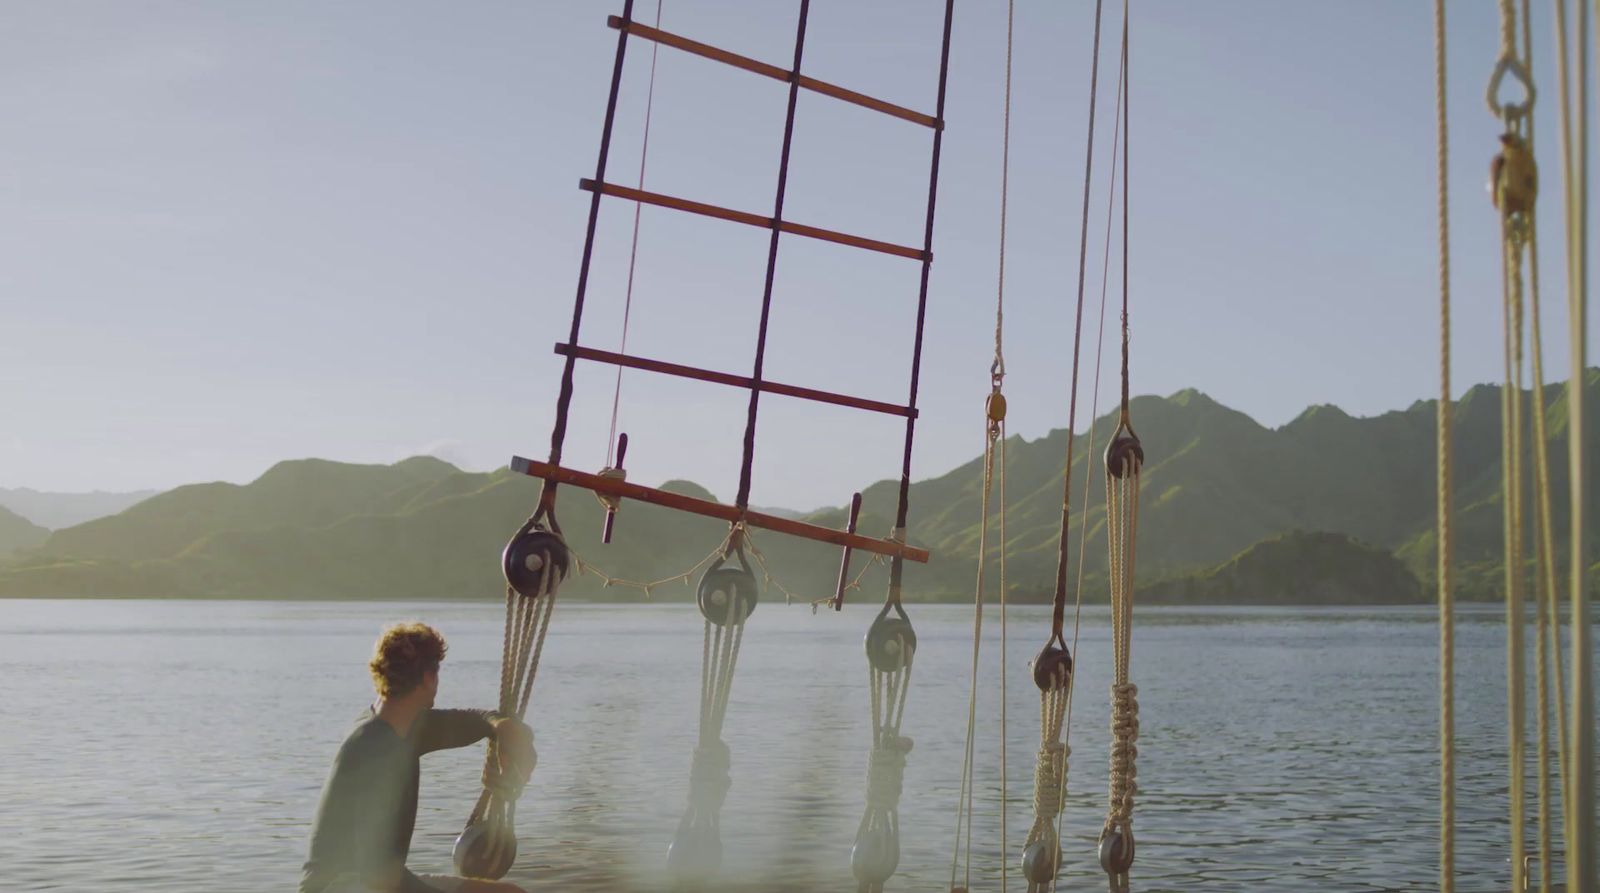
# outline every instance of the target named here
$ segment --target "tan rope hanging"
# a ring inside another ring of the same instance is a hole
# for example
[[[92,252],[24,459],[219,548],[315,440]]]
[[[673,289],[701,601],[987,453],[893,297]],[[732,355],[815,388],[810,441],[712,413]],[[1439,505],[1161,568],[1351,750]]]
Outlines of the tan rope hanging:
[[[731,784],[731,754],[721,735],[745,625],[759,598],[759,586],[744,551],[742,526],[734,525],[720,560],[702,576],[696,599],[704,621],[698,743],[692,757],[688,802],[668,852],[668,870],[683,887],[700,888],[720,870],[722,855],[720,812]]]
[[[1592,679],[1592,629],[1590,623],[1590,596],[1585,587],[1584,489],[1587,484],[1584,455],[1584,397],[1587,358],[1588,142],[1588,3],[1577,1],[1576,78],[1571,77],[1568,52],[1569,38],[1565,0],[1554,2],[1561,113],[1562,161],[1565,201],[1570,376],[1567,384],[1569,488],[1569,572],[1571,652],[1570,728],[1563,750],[1564,792],[1564,831],[1569,887],[1580,890],[1595,889],[1594,714]],[[1576,80],[1576,90],[1568,82]]]
[[[1516,42],[1517,23],[1512,0],[1501,0],[1501,54],[1489,83],[1488,104],[1505,127],[1500,138],[1502,149],[1492,165],[1492,196],[1500,214],[1501,229],[1505,383],[1502,392],[1502,473],[1505,585],[1510,833],[1510,849],[1513,889],[1526,888],[1525,695],[1523,544],[1524,530],[1522,474],[1524,267],[1537,192],[1537,170],[1529,142],[1529,115],[1535,98],[1534,86]],[[1499,93],[1508,74],[1517,80],[1525,94],[1521,102],[1500,102]]]
[[[1106,510],[1113,644],[1113,680],[1111,688],[1111,752],[1107,815],[1099,838],[1099,860],[1112,893],[1126,893],[1129,888],[1129,874],[1135,858],[1135,842],[1132,825],[1137,772],[1136,763],[1139,726],[1137,688],[1129,678],[1140,477],[1146,455],[1131,422],[1129,392],[1128,220],[1131,69],[1129,54],[1129,21],[1125,13],[1122,41],[1124,81],[1122,115],[1123,214],[1121,408],[1117,427],[1106,450]]]
[[[1073,652],[1064,639],[1064,618],[1067,594],[1072,465],[1075,439],[1079,369],[1087,263],[1087,235],[1092,182],[1103,3],[1099,0],[1095,3],[1082,201],[1077,288],[1061,520],[1059,531],[1057,566],[1050,632],[1045,645],[1032,661],[1032,678],[1040,693],[1040,745],[1035,758],[1033,820],[1023,844],[1020,865],[1029,893],[1048,893],[1057,881],[1062,856],[1058,826],[1066,795],[1070,748],[1062,733],[1070,705],[1073,676]],[[1119,96],[1116,106],[1120,125],[1120,73]],[[1073,648],[1076,644],[1077,628],[1075,619]],[[1080,549],[1080,583],[1082,556]]]
[[[899,864],[899,821],[898,808],[906,759],[912,748],[912,740],[900,734],[916,643],[915,633],[899,604],[898,592],[894,591],[867,632],[865,645],[869,665],[872,723],[872,747],[869,755],[865,809],[851,853],[851,865],[860,893],[879,893]]]
[[[1437,559],[1440,650],[1440,860],[1440,893],[1454,893],[1454,644],[1452,468],[1450,358],[1450,281],[1448,205],[1448,153],[1445,0],[1435,0],[1434,16],[1435,30],[1436,117],[1441,343],[1441,392],[1437,412]]]
[[[547,515],[548,527],[541,519],[542,510],[521,527],[502,553],[502,567],[507,580],[505,615],[498,710],[519,720],[525,718],[558,588],[567,575],[572,560],[553,515]],[[453,848],[453,862],[463,876],[497,879],[503,877],[514,863],[518,849],[514,822],[516,804],[525,786],[525,778],[502,772],[497,745],[491,738],[483,772],[483,790]]]
[[[974,601],[971,671],[967,722],[950,875],[950,893],[968,893],[972,885],[972,821],[976,783],[974,765],[977,724],[977,699],[984,609],[986,599],[992,500],[997,476],[999,480],[999,546],[996,558],[1001,606],[1001,659],[999,744],[1000,754],[1000,849],[1004,852],[1007,830],[1005,639],[1006,540],[1005,465],[1005,421],[1008,407],[1003,392],[1005,369],[1003,346],[1006,227],[1008,195],[1010,102],[1015,1],[1008,0],[1007,13],[999,250],[993,358],[989,369],[991,389],[985,404],[980,521]],[[1001,859],[1001,890],[1006,891],[1009,878],[1007,860]]]

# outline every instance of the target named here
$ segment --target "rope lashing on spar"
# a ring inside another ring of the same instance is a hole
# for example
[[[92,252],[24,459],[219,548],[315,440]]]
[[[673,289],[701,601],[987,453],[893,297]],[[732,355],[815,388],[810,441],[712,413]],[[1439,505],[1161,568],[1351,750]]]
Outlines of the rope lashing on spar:
[[[759,585],[745,554],[742,526],[734,526],[720,560],[704,574],[698,588],[697,602],[704,621],[698,743],[692,757],[687,809],[681,818],[668,853],[668,870],[685,888],[705,884],[721,867],[720,812],[731,784],[731,754],[721,735],[745,625],[759,598]]]
[[[869,667],[873,737],[868,762],[866,805],[851,853],[851,867],[861,893],[879,893],[898,866],[900,849],[898,809],[906,760],[912,748],[913,740],[900,734],[917,640],[914,630],[901,604],[899,586],[891,585],[889,596],[865,635],[865,649]]]
[[[505,618],[498,709],[502,714],[523,720],[537,672],[558,588],[570,571],[571,557],[553,515],[541,508],[512,538],[502,553],[502,568],[507,581]],[[497,879],[504,876],[515,861],[518,846],[514,824],[516,804],[525,785],[523,778],[502,771],[498,745],[491,738],[483,772],[483,790],[452,850],[456,870],[464,876]]]
[[[1137,688],[1129,679],[1140,478],[1145,458],[1143,447],[1131,423],[1129,373],[1129,182],[1132,174],[1129,167],[1131,71],[1129,53],[1129,24],[1126,1],[1122,40],[1122,127],[1123,204],[1121,344],[1122,348],[1120,419],[1106,450],[1106,518],[1113,643],[1113,680],[1111,688],[1111,735],[1107,814],[1099,839],[1098,856],[1112,893],[1127,893],[1136,847],[1132,824],[1137,781],[1137,742],[1139,731]]]

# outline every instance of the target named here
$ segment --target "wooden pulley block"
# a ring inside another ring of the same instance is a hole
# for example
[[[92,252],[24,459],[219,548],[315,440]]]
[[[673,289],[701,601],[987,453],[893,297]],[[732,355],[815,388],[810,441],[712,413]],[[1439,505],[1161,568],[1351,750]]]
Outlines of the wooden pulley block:
[[[1501,135],[1502,150],[1494,159],[1491,165],[1491,192],[1495,206],[1504,214],[1527,214],[1532,212],[1537,197],[1538,185],[1537,165],[1532,152],[1525,141],[1518,134],[1508,132]]]

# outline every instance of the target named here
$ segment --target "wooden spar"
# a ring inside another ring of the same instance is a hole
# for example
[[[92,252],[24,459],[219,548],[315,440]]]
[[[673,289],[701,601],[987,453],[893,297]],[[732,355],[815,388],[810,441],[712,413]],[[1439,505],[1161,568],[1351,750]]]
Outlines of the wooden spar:
[[[636,202],[663,207],[767,229],[773,228],[774,222],[771,217],[721,207],[700,202],[585,178],[580,180],[579,186],[583,190]],[[779,221],[776,228],[782,232],[917,260],[927,261],[932,255],[921,249],[786,221]]]
[[[748,389],[754,388],[765,393],[774,393],[808,400],[904,417],[914,417],[917,411],[906,406],[765,380],[756,381],[750,377],[715,371],[579,346],[557,343],[553,351],[559,355]]]
[[[731,522],[742,521],[748,526],[864,551],[924,563],[930,559],[929,551],[886,539],[879,539],[754,511],[740,511],[737,507],[588,473],[514,455],[510,464],[512,471],[549,481],[581,487],[595,492],[649,503]]]
[[[626,22],[618,16],[609,16],[608,25],[613,28],[627,31],[629,35],[667,46],[760,75],[787,83],[792,76],[789,70],[674,34],[631,21]],[[817,93],[927,127],[941,130],[943,125],[937,118],[801,74],[799,78],[800,87]]]

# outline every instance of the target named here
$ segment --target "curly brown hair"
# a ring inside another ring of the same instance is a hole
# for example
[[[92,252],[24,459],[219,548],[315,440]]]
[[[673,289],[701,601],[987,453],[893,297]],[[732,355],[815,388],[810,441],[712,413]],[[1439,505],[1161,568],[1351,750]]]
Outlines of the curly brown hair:
[[[437,672],[447,650],[447,645],[442,635],[431,627],[420,622],[397,623],[386,628],[376,643],[369,668],[379,696],[385,698],[402,697],[413,691],[421,684],[426,673]]]

